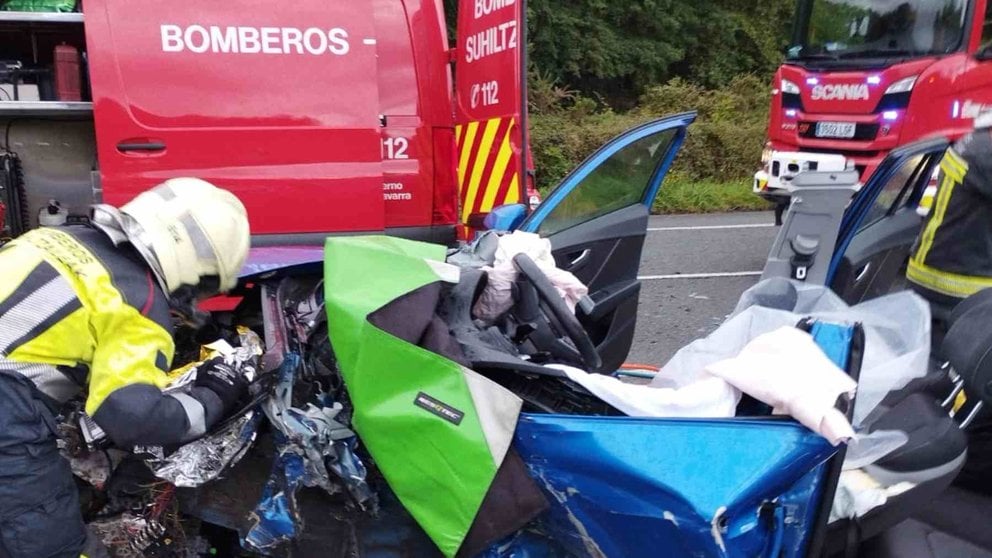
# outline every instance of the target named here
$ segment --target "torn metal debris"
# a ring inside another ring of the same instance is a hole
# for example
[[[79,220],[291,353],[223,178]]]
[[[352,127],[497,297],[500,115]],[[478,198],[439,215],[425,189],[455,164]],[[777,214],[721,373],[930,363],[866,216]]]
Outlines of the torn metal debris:
[[[297,354],[287,354],[279,373],[279,380],[274,393],[263,404],[263,409],[268,419],[285,438],[285,442],[279,450],[281,454],[296,453],[302,458],[304,469],[303,483],[307,486],[319,486],[330,494],[337,493],[341,488],[332,480],[332,476],[343,484],[359,508],[374,510],[376,506],[375,495],[365,482],[366,470],[361,460],[352,452],[357,439],[354,432],[336,419],[344,407],[339,403],[330,401],[330,397],[318,393],[317,400],[320,406],[309,403],[302,409],[292,406],[292,395],[296,372],[299,368],[301,360]]]

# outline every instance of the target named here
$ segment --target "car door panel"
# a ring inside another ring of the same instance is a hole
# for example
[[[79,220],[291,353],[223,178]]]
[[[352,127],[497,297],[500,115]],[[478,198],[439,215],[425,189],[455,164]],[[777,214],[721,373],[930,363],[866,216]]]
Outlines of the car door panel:
[[[890,293],[893,286],[901,285],[898,279],[904,275],[905,264],[922,224],[922,218],[911,209],[905,209],[868,227],[853,238],[838,268],[834,283],[834,289],[849,305]]]
[[[571,271],[589,288],[590,296],[595,303],[590,313],[578,312],[578,316],[604,359],[604,370],[614,369],[622,363],[631,348],[635,326],[640,287],[637,275],[648,219],[648,208],[638,204],[595,219],[581,226],[566,230],[551,237],[553,250],[558,267]]]
[[[581,308],[576,313],[595,344],[603,361],[602,371],[614,371],[625,359],[633,341],[640,288],[637,276],[649,218],[649,209],[684,138],[685,128],[696,118],[693,112],[659,120],[630,130],[605,145],[568,176],[521,226],[521,230],[538,233],[550,240],[557,266],[571,272],[588,287],[592,306]]]
[[[639,261],[648,221],[648,209],[641,205],[634,205],[595,219],[583,225],[557,233],[551,237],[556,263],[561,268],[573,273],[592,289],[620,280],[636,278],[637,267],[606,266],[613,258],[620,258],[625,261],[635,257]]]
[[[944,139],[933,139],[908,145],[895,150],[886,158],[856,197],[845,215],[826,283],[847,302],[853,304],[886,294],[904,286],[905,264],[924,220],[916,212],[916,207],[940,158],[949,143]]]

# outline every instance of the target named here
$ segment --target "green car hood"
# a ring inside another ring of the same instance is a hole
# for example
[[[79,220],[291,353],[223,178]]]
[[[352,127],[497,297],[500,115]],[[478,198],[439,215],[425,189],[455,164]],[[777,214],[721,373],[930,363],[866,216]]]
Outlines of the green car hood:
[[[370,322],[369,316],[419,289],[440,282],[457,282],[459,269],[444,263],[445,247],[383,236],[330,238],[326,241],[324,268],[326,308],[331,342],[354,406],[353,426],[396,495],[446,556],[456,555],[510,446],[521,407],[520,399],[505,389],[456,362],[394,336]]]

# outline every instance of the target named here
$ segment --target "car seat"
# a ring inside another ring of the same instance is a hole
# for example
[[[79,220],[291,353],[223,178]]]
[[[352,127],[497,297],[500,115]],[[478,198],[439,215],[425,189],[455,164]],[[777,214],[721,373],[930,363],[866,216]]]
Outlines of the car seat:
[[[865,545],[860,555],[869,558],[992,558],[992,537],[987,529],[988,516],[992,513],[992,497],[955,487],[943,491],[932,503],[912,505],[912,518],[883,533]],[[951,312],[950,326],[942,348],[968,400],[962,410],[967,415],[961,424],[966,427],[983,406],[992,405],[992,330],[988,326],[992,313],[992,290],[985,290],[967,299]],[[917,399],[926,395],[916,394],[907,398]],[[922,462],[926,461],[924,453],[918,452]]]
[[[885,504],[856,519],[842,519],[831,523],[826,547],[827,555],[853,555],[862,542],[891,528],[910,517],[912,513],[924,508],[949,487],[964,465],[967,453],[967,440],[959,426],[941,406],[940,401],[924,391],[903,397],[895,406],[881,412],[867,427],[870,432],[881,430],[897,430],[905,433],[909,441],[900,448],[865,468],[866,472],[885,486],[892,486],[901,482],[914,483],[915,487],[901,494],[889,498]]]
[[[936,500],[919,509],[911,518],[865,543],[859,554],[859,558],[992,558],[992,531],[987,528],[989,514],[992,510],[992,498],[955,487],[951,487],[938,496]]]

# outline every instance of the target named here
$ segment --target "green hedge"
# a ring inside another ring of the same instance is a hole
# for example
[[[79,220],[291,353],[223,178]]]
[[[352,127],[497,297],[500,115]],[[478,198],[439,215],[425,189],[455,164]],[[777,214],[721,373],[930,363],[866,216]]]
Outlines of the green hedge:
[[[665,184],[652,207],[652,212],[656,214],[687,213],[699,213],[766,210],[771,208],[771,204],[751,192],[752,180],[714,182],[710,181],[684,181],[671,177]]]
[[[623,113],[614,112],[603,104],[559,87],[541,76],[531,77],[531,143],[534,153],[539,187],[543,192],[557,184],[564,175],[605,142],[632,126],[663,116],[694,109],[700,116],[690,130],[685,144],[670,176],[670,180],[679,182],[740,183],[749,179],[758,166],[766,132],[770,89],[765,80],[752,75],[743,75],[735,78],[724,88],[709,90],[679,79],[648,89],[634,109]]]

